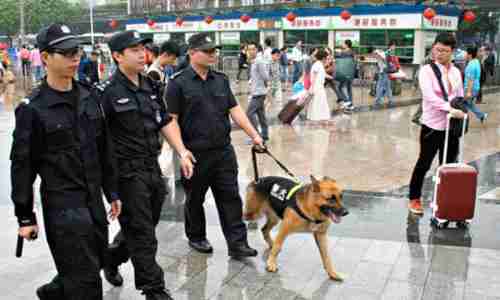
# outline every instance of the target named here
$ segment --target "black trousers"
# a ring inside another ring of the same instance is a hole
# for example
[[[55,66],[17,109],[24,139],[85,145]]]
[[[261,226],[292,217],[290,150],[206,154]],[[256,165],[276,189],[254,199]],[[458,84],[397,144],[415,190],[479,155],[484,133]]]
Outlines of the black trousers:
[[[420,154],[412,175],[410,185],[410,192],[409,199],[417,199],[421,197],[422,188],[426,173],[428,172],[437,153],[439,152],[439,164],[441,165],[443,161],[445,137],[445,131],[434,130],[422,124],[420,139]],[[459,138],[450,136],[448,148],[447,163],[456,162],[459,149]]]
[[[59,300],[103,300],[102,281],[100,275],[100,270],[103,264],[108,234],[106,225],[97,226],[94,221],[88,208],[74,208],[72,209],[61,209],[44,212],[45,222],[45,226],[49,247],[55,263],[58,274],[49,284],[47,289],[50,299]]]
[[[123,205],[121,214],[119,218],[121,229],[110,246],[109,251],[110,258],[108,265],[117,266],[130,258],[134,267],[135,283],[136,288],[143,291],[164,289],[165,285],[163,271],[156,260],[157,242],[155,229],[159,222],[161,211],[166,195],[166,188],[164,180],[161,176],[159,167],[155,166],[151,169],[138,169],[120,170],[119,194]]]
[[[23,76],[27,76],[31,75],[31,62],[28,60],[22,60],[22,70]]]
[[[265,111],[265,103],[266,95],[260,95],[256,96],[253,96],[248,106],[247,111],[247,115],[254,128],[255,128],[257,131],[258,127],[257,118],[259,122],[261,129],[261,134],[263,139],[268,139],[269,136],[268,131],[269,131]]]
[[[191,179],[182,178],[182,183],[186,192],[185,213],[185,232],[189,240],[194,241],[198,241],[206,239],[206,224],[205,213],[203,205],[208,188],[210,188],[214,196],[222,229],[229,247],[235,246],[247,243],[247,231],[246,226],[242,220],[242,200],[239,194],[239,189],[237,180],[238,170],[236,155],[232,146],[228,146],[224,148],[205,152],[194,153],[197,163],[195,164],[194,173]]]

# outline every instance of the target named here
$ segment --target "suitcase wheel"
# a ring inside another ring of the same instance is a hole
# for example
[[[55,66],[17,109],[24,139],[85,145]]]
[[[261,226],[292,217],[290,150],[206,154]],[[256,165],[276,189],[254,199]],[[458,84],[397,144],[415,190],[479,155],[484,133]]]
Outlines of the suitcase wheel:
[[[467,221],[460,221],[456,222],[456,224],[457,228],[462,229],[468,229],[469,224],[468,223]]]
[[[449,221],[441,222],[440,222],[436,219],[435,218],[431,218],[430,223],[431,221],[431,226],[432,226],[438,229],[444,229],[448,228],[448,227],[450,223]]]

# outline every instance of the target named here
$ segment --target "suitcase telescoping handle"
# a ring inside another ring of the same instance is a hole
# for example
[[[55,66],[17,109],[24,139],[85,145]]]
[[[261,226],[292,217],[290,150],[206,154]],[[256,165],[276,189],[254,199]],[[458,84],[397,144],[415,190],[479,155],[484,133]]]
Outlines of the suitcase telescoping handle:
[[[462,133],[462,137],[459,141],[458,163],[463,163],[464,142],[466,126],[467,122],[468,115],[466,113],[464,116],[463,122]],[[449,114],[447,116],[447,122],[445,134],[445,140],[443,160],[443,164],[447,164],[448,148],[449,143],[450,127],[450,123],[452,116],[453,115]]]

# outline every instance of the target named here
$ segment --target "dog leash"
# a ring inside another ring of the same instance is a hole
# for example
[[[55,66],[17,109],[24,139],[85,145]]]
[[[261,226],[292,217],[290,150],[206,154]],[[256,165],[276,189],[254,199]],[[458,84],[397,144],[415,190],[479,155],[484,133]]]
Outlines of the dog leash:
[[[255,146],[253,147],[252,148],[252,156],[254,171],[255,181],[257,182],[259,178],[258,168],[257,163],[257,154],[266,154],[272,158],[281,168],[286,174],[293,178],[296,182],[300,182],[300,180],[282,163],[271,153],[267,147],[263,148],[259,148]]]

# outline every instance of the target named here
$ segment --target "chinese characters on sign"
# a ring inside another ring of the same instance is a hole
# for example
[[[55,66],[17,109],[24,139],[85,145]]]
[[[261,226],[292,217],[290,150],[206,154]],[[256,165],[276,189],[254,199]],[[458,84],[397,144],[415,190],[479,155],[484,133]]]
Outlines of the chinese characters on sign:
[[[320,29],[328,29],[330,17],[319,16],[317,17],[300,17],[291,22],[283,18],[282,25],[283,23],[283,29],[290,30],[297,30]]]
[[[452,25],[453,25],[451,20],[448,20],[440,18],[435,18],[431,20],[431,22],[432,26],[439,27],[446,27],[451,29]]]
[[[309,28],[319,27],[321,26],[321,22],[318,18],[317,20],[307,19],[303,20],[299,19],[300,20],[295,20],[295,21],[291,23],[291,27],[311,27]]]
[[[359,18],[359,17],[353,19],[353,24],[355,28],[362,27],[387,28],[385,27],[397,27],[399,26],[399,22],[398,18],[384,17],[367,17]]]
[[[241,28],[241,24],[239,20],[232,20],[230,21],[222,21],[218,23],[217,24],[217,29],[221,30],[224,29],[228,30],[229,29],[239,29]]]
[[[259,20],[258,23],[258,29],[273,29],[277,28],[275,20],[267,20],[263,19],[265,20]]]

